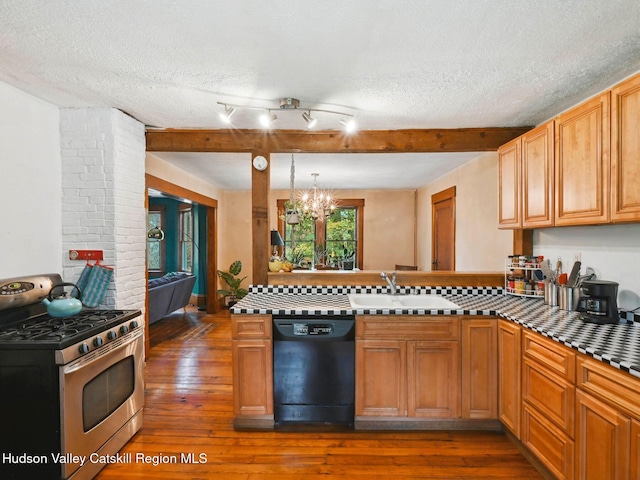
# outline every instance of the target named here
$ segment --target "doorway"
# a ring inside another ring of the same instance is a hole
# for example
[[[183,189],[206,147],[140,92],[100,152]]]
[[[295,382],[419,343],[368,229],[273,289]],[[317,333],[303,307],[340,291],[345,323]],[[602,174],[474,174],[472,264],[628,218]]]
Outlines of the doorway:
[[[456,187],[454,186],[432,195],[432,270],[436,270],[455,271],[455,205]]]

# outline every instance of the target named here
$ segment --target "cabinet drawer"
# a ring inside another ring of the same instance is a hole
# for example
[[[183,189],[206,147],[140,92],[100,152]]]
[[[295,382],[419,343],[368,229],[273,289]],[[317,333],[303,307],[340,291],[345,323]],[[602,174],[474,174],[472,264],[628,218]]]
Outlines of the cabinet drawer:
[[[575,362],[576,354],[568,348],[553,341],[543,337],[536,333],[524,331],[523,350],[524,356],[533,359],[537,363],[546,367],[553,372],[572,383],[575,383]]]
[[[574,479],[574,442],[563,432],[528,405],[524,404],[523,408],[522,441],[553,474],[557,479]]]
[[[447,316],[441,315],[437,316],[379,315],[361,315],[356,317],[356,336],[360,338],[374,338],[404,340],[458,340],[460,332],[460,318],[456,316]]]
[[[537,365],[530,359],[526,358],[523,363],[522,392],[523,399],[532,405],[571,438],[574,438],[574,419],[575,387],[566,380]]]
[[[577,386],[593,395],[606,403],[611,404],[621,409],[627,414],[635,418],[640,419],[640,380],[603,363],[583,356],[579,356],[578,361],[578,369]]]
[[[272,337],[272,319],[271,315],[232,315],[232,339],[239,339],[252,338],[259,339],[259,338],[266,339]]]

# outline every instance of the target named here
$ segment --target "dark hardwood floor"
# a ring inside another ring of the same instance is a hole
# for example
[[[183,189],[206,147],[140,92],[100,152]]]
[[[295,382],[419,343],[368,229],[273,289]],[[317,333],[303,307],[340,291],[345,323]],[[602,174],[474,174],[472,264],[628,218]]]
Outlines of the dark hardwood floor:
[[[209,316],[190,308],[186,313],[180,312],[151,326],[151,348],[146,367],[146,399],[144,426],[120,453],[132,453],[132,462],[107,465],[96,478],[100,480],[127,479],[223,479],[238,480],[359,479],[543,479],[505,435],[498,433],[444,431],[438,432],[256,432],[234,431],[232,426],[231,331],[228,311]]]

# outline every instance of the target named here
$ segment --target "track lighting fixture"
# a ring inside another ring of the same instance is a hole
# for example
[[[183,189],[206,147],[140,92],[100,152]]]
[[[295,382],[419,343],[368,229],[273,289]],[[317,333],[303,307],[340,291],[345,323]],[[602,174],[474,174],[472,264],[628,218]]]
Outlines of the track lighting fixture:
[[[312,128],[316,125],[317,121],[317,119],[311,117],[310,112],[306,112],[302,114],[303,119],[307,122],[307,124],[308,128]]]
[[[336,111],[323,109],[309,108],[301,108],[299,99],[289,97],[285,97],[280,99],[278,108],[268,108],[256,106],[231,104],[223,102],[216,102],[220,105],[224,106],[224,112],[220,112],[221,119],[226,123],[230,123],[230,116],[238,109],[250,109],[262,111],[259,118],[261,125],[266,128],[271,127],[273,123],[278,117],[272,111],[290,111],[305,110],[302,116],[307,125],[307,128],[312,128],[318,124],[318,118],[312,117],[312,112],[317,112],[338,115],[346,118],[339,122],[345,129],[349,133],[355,131],[356,125],[352,114]]]

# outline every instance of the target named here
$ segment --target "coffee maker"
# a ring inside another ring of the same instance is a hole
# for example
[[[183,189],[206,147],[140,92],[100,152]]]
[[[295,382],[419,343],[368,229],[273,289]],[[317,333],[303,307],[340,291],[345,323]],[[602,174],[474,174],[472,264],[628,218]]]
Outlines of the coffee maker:
[[[613,281],[597,280],[586,280],[581,284],[580,291],[580,297],[578,303],[578,311],[584,312],[580,314],[580,319],[587,323],[608,324],[620,323],[619,315],[617,307],[617,293],[619,284]]]

